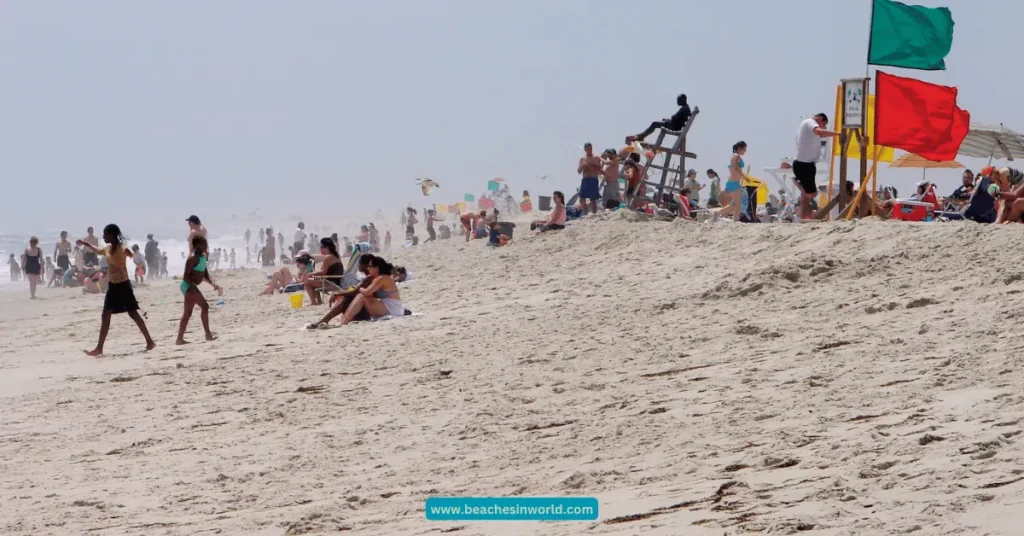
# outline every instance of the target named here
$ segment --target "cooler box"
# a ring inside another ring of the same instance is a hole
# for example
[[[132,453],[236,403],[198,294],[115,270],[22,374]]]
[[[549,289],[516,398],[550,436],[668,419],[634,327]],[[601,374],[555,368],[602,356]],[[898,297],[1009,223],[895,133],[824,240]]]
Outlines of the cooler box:
[[[498,224],[499,232],[504,235],[508,236],[509,240],[513,238],[514,229],[516,225],[510,222],[499,222]]]
[[[930,220],[934,218],[934,205],[930,203],[900,200],[896,200],[893,205],[892,216],[893,219],[916,222]]]

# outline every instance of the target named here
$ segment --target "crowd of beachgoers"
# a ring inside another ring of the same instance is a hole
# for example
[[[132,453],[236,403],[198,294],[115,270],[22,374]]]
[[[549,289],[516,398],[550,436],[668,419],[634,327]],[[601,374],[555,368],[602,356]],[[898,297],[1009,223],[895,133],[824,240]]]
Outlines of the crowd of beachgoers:
[[[760,207],[756,192],[763,185],[745,172],[746,141],[734,143],[725,184],[714,169],[706,170],[707,183],[702,185],[694,168],[662,185],[650,181],[646,172],[662,147],[645,143],[644,139],[658,129],[683,136],[692,116],[685,94],[678,96],[679,112],[625,139],[625,147],[596,154],[591,143],[585,143],[576,171],[581,177],[578,192],[568,203],[562,191],[554,191],[540,207],[549,210],[547,217],[530,222],[530,230],[540,233],[564,229],[568,221],[605,211],[626,210],[691,221],[771,222],[818,221],[821,187],[816,180],[823,139],[839,135],[828,128],[829,118],[821,112],[800,122],[796,136],[796,158],[789,164],[799,199],[790,201],[782,190],[776,206],[770,200]],[[373,222],[362,225],[354,238],[308,233],[304,222],[298,222],[291,241],[271,227],[244,231],[244,262],[233,248],[209,248],[207,229],[195,214],[186,219],[189,229],[183,274],[170,276],[179,281],[185,305],[176,342],[181,345],[192,311],[198,306],[207,340],[215,339],[208,322],[209,305],[199,288],[208,282],[219,295],[222,291],[209,275],[223,266],[230,269],[256,264],[271,269],[261,295],[302,292],[312,305],[330,304],[330,310],[308,328],[322,328],[338,316],[342,325],[355,321],[412,314],[402,303],[397,285],[411,278],[406,268],[391,265],[381,255],[393,247],[390,229],[381,234]],[[168,278],[168,257],[151,233],[144,244],[129,244],[117,225],[109,224],[99,237],[91,226],[82,238],[72,241],[63,230],[50,257],[45,254],[35,236],[18,258],[12,252],[8,260],[11,280],[27,279],[31,298],[36,299],[38,287],[80,287],[83,294],[105,294],[99,344],[89,354],[100,355],[112,314],[127,313],[138,325],[150,349],[154,346],[131,288],[150,279]],[[1014,168],[986,166],[977,174],[965,169],[961,185],[947,197],[939,197],[932,182],[922,181],[913,195],[901,200],[893,187],[883,186],[877,198],[872,197],[861,215],[886,215],[926,206],[928,219],[965,219],[985,223],[1024,222],[1024,174]],[[461,236],[467,241],[484,239],[487,246],[502,247],[511,241],[515,224],[504,220],[493,202],[489,209],[458,211],[424,209],[425,243]],[[401,212],[397,223],[406,230],[402,248],[422,245],[417,229],[420,212],[411,207]],[[852,200],[864,197],[851,181],[846,183],[846,198]],[[523,191],[522,210],[533,210],[529,192]],[[502,185],[494,198],[511,199],[507,185]],[[656,186],[658,194],[648,195],[648,186]],[[708,189],[705,203],[701,191]]]

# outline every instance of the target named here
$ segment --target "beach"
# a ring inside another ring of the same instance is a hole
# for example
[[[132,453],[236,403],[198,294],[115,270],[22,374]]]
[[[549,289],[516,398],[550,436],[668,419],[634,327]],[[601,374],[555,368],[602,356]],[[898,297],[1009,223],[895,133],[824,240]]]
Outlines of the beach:
[[[416,277],[400,288],[404,305],[420,316],[307,332],[302,327],[324,313],[323,306],[291,310],[287,296],[256,297],[266,280],[262,269],[213,272],[227,292],[210,317],[220,340],[204,343],[197,313],[191,320],[188,347],[173,346],[183,301],[174,281],[161,280],[135,289],[158,347],[144,354],[142,337],[127,316],[115,316],[102,359],[82,355],[96,343],[103,296],[82,296],[79,289],[50,290],[31,303],[26,289],[0,293],[0,509],[1,534],[363,534],[398,535],[745,534],[1019,534],[1016,509],[1024,498],[1022,468],[1024,268],[1018,259],[1024,240],[1016,226],[984,226],[959,222],[924,224],[873,221],[779,225],[702,224],[653,221],[621,211],[575,221],[565,230],[532,237],[521,222],[511,244],[497,249],[455,238],[386,254]],[[565,496],[597,496],[601,513],[598,522],[438,522],[424,520],[424,500],[430,496]]]

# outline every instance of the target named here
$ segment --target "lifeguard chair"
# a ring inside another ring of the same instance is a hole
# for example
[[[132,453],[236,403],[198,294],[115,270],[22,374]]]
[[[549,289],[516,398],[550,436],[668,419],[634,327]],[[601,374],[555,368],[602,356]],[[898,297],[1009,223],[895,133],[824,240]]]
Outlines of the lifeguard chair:
[[[682,179],[686,174],[686,158],[696,159],[697,155],[686,150],[687,146],[686,139],[694,121],[700,112],[699,108],[695,106],[690,117],[680,131],[674,131],[661,126],[658,132],[658,136],[653,144],[641,143],[642,148],[653,152],[653,158],[648,158],[645,164],[644,171],[646,177],[649,169],[661,170],[661,177],[659,182],[645,181],[645,185],[655,188],[655,195],[654,200],[656,205],[661,202],[665,193],[669,193],[672,197],[677,196],[682,187]],[[678,180],[668,184],[669,173],[675,173]],[[670,146],[666,138],[675,137]],[[673,157],[677,158],[677,164],[673,166]],[[637,203],[643,203],[642,199]]]

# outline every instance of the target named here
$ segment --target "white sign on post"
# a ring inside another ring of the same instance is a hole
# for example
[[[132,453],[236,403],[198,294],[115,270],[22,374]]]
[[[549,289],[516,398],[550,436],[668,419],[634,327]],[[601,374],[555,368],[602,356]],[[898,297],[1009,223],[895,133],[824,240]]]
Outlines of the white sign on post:
[[[842,127],[846,129],[865,128],[866,104],[867,96],[864,91],[867,86],[866,79],[846,79],[842,81],[843,93],[843,110]]]

